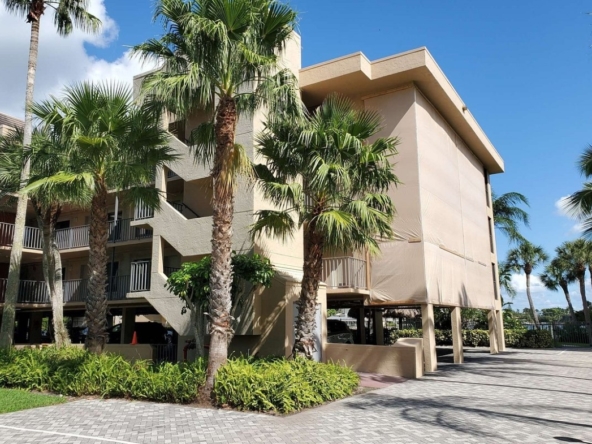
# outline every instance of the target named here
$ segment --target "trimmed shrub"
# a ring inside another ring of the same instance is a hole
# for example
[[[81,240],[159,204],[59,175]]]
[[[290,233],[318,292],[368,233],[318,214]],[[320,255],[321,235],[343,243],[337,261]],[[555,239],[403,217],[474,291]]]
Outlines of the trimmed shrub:
[[[198,389],[205,381],[205,362],[200,360],[190,364],[176,364],[164,363],[155,365],[147,361],[137,361],[132,364],[120,356],[109,354],[95,355],[77,348],[57,349],[53,347],[40,349],[31,349],[13,350],[0,354],[0,386],[52,392],[69,396],[83,396],[94,395],[104,397],[121,397],[162,402],[185,403],[194,401],[197,397]]]
[[[194,363],[174,363],[153,364],[148,361],[138,361],[131,363],[119,356],[106,353],[98,356],[77,348],[56,349],[52,346],[41,349],[29,349],[0,351],[0,387],[47,391],[69,396],[100,396],[106,398],[120,397],[133,399],[175,403],[189,403],[197,400],[199,388],[205,383],[206,362],[200,359]],[[238,358],[229,360],[218,372],[214,393],[220,405],[227,405],[243,410],[268,411],[287,413],[351,395],[357,387],[359,380],[358,375],[348,368],[334,364],[323,364],[302,359],[291,360],[281,359],[253,359]]]
[[[303,359],[287,360],[282,358],[257,360],[241,358],[229,361],[217,374],[214,390],[218,403],[223,406],[228,406],[243,410],[252,410],[266,412],[290,413],[351,395],[358,386],[359,376],[350,369],[336,364],[323,364]]]
[[[551,333],[545,330],[504,330],[506,347],[525,348],[550,348],[554,346],[554,342]],[[463,330],[463,346],[484,347],[489,346],[489,332],[486,330]],[[416,329],[408,329],[406,330],[394,330],[390,331],[390,339],[391,343],[395,343],[398,338],[422,338],[422,330]],[[436,345],[452,345],[452,334],[450,330],[435,330],[435,335]]]

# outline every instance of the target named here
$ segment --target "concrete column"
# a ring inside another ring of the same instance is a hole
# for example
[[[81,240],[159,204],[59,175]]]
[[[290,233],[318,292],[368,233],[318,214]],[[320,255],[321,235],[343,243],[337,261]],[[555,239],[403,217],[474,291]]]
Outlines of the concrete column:
[[[376,345],[384,345],[384,335],[383,318],[383,314],[382,309],[374,310],[374,323],[375,327]]]
[[[153,238],[152,244],[151,273],[164,273],[164,241],[160,235],[154,235]]]
[[[498,335],[498,328],[497,321],[496,310],[490,310],[488,313],[489,335],[490,339],[490,354],[499,354]]]
[[[435,338],[435,331],[434,333],[435,326],[433,306],[432,304],[425,304],[421,306],[422,321],[423,341],[424,360],[425,372],[433,372],[437,370],[437,360]]]
[[[32,312],[30,317],[29,334],[29,344],[41,344],[41,332],[42,328],[43,312]]]
[[[503,312],[502,310],[496,310],[497,330],[498,336],[497,334],[498,344],[498,349],[501,353],[502,352],[506,350],[504,331]]]
[[[133,338],[133,334],[135,330],[135,326],[136,308],[123,308],[122,313],[122,320],[121,333],[120,344],[130,344]]]
[[[452,336],[453,348],[454,359],[454,363],[460,364],[464,362],[463,343],[462,326],[461,311],[461,307],[455,307],[451,309]]]

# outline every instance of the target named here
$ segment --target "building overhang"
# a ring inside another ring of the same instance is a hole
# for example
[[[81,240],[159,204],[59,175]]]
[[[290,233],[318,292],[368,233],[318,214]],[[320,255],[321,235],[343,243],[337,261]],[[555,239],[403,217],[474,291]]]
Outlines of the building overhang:
[[[436,108],[482,162],[490,174],[501,173],[505,170],[503,160],[427,49],[424,47],[371,62],[360,52],[304,68],[300,72],[299,82],[304,102],[310,107],[318,106],[329,94],[336,92],[355,99],[363,99],[398,89],[407,85],[414,84]]]

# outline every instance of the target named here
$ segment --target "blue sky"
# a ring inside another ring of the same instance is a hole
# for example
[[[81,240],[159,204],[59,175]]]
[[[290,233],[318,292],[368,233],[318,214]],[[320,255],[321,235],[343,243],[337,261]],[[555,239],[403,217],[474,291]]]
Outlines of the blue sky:
[[[340,0],[294,0],[290,4],[301,13],[299,28],[302,35],[304,66],[362,50],[371,60],[426,45],[505,160],[507,173],[491,178],[496,192],[519,191],[530,198],[531,229],[524,230],[525,237],[542,246],[551,254],[561,242],[577,237],[576,223],[560,213],[556,205],[559,199],[577,190],[583,181],[574,165],[578,157],[592,140],[591,122],[592,114],[592,16],[586,15],[592,8],[590,0],[501,0],[496,2],[424,0]],[[103,12],[113,19],[110,37],[101,41],[81,40],[88,57],[87,62],[96,65],[117,64],[121,75],[126,75],[127,64],[120,62],[128,47],[160,33],[160,25],[151,23],[154,2],[150,0],[92,0],[107,9]],[[535,303],[541,308],[565,304],[563,296],[543,291],[535,281]],[[506,240],[498,234],[499,257],[503,258],[507,250]],[[516,308],[526,306],[522,290],[514,303]],[[578,308],[582,305],[574,287],[572,297]],[[515,284],[523,288],[518,275]]]

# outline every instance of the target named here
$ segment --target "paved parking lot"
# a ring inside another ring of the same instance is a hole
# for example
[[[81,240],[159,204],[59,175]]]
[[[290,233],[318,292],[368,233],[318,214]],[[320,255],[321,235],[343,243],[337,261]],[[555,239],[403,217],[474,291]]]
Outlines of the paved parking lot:
[[[493,357],[482,351],[467,352],[467,363],[461,366],[443,363],[438,372],[421,380],[408,381],[287,417],[280,417],[169,405],[113,400],[84,400],[56,406],[0,415],[0,443],[13,444],[66,444],[109,443],[132,444],[163,443],[168,444],[211,443],[494,443],[510,442],[531,443],[592,443],[592,350],[512,351]]]

